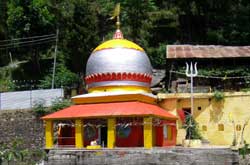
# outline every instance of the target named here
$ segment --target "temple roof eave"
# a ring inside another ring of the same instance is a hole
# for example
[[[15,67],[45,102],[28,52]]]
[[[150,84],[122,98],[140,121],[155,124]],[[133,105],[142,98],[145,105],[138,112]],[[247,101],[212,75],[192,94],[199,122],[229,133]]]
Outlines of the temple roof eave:
[[[156,104],[157,98],[156,96],[150,93],[146,93],[130,92],[100,92],[98,93],[94,93],[84,94],[72,97],[71,100],[72,98],[73,103],[78,104],[100,103],[115,102],[134,101],[138,101],[147,103]]]
[[[89,104],[79,105],[75,105],[42,117],[43,120],[67,119],[86,118],[98,118],[103,117],[101,118],[116,117],[122,117],[151,116],[162,118],[170,120],[177,120],[177,117],[169,112],[163,109],[156,105],[145,103],[134,101],[130,101],[132,102],[125,102],[109,103]]]

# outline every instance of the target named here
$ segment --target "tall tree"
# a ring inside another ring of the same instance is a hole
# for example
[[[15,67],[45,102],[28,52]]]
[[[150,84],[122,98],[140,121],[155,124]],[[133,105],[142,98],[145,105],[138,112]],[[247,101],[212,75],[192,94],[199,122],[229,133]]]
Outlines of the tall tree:
[[[4,40],[7,39],[7,28],[6,24],[7,12],[7,2],[6,0],[2,0],[0,3],[0,40]],[[0,49],[0,66],[6,65],[9,62],[5,62],[7,61],[3,59],[6,57],[6,51],[1,49]]]
[[[55,16],[49,11],[48,4],[48,0],[9,0],[8,5],[8,15],[7,22],[8,28],[9,38],[23,38],[37,36],[50,34],[55,33]],[[39,45],[32,44],[32,41],[30,41],[30,45],[25,47],[22,45],[20,45],[20,48],[13,48],[10,50],[16,59],[21,60],[30,60],[33,68],[34,75],[39,75],[41,72],[41,67],[39,62],[40,54],[45,53],[50,46],[51,48],[51,44],[45,44]]]
[[[58,22],[60,30],[61,49],[65,52],[65,59],[67,60],[67,64],[71,67],[74,72],[79,73],[84,73],[87,60],[92,51],[97,45],[100,41],[98,35],[98,23],[97,10],[95,7],[95,3],[87,0],[74,0],[69,2],[67,1],[60,5],[59,12],[61,14]],[[68,5],[69,10],[65,11],[63,6]]]

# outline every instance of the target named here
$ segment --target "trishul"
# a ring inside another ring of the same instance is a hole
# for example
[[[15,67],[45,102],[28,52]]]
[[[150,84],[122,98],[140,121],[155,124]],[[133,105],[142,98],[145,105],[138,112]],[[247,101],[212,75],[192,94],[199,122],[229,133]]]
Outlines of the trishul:
[[[187,62],[186,65],[186,76],[189,77],[196,77],[198,74],[197,67],[197,63],[196,61],[194,67],[193,66],[192,61],[190,64],[190,72],[189,70],[189,66]],[[192,69],[194,68],[194,70]]]
[[[193,77],[196,77],[198,74],[197,67],[197,63],[195,62],[194,67],[192,62],[191,61],[190,65],[190,69],[188,63],[186,63],[186,76],[189,77],[190,77],[191,81],[191,88],[190,86],[191,90],[190,88],[191,92],[190,90],[191,96],[191,114],[193,114]]]

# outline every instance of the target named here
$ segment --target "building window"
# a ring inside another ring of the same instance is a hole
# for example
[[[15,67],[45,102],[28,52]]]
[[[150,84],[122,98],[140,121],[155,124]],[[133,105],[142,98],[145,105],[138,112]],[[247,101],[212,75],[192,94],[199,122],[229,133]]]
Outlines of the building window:
[[[241,131],[241,125],[237,124],[239,125],[236,125],[236,131]]]
[[[219,124],[218,127],[219,132],[220,131],[224,131],[224,125],[223,124]]]
[[[200,105],[198,108],[199,112],[201,109]]]
[[[206,125],[202,125],[202,131],[207,131],[207,126]]]

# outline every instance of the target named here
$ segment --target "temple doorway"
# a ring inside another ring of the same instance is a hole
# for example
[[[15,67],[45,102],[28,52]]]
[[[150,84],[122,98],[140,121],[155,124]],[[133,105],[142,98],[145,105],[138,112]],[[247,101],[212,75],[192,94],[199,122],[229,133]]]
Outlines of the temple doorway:
[[[99,140],[100,140],[99,144],[103,147],[106,147],[107,145],[107,126],[103,126],[105,127],[101,127],[100,130],[100,136]]]

